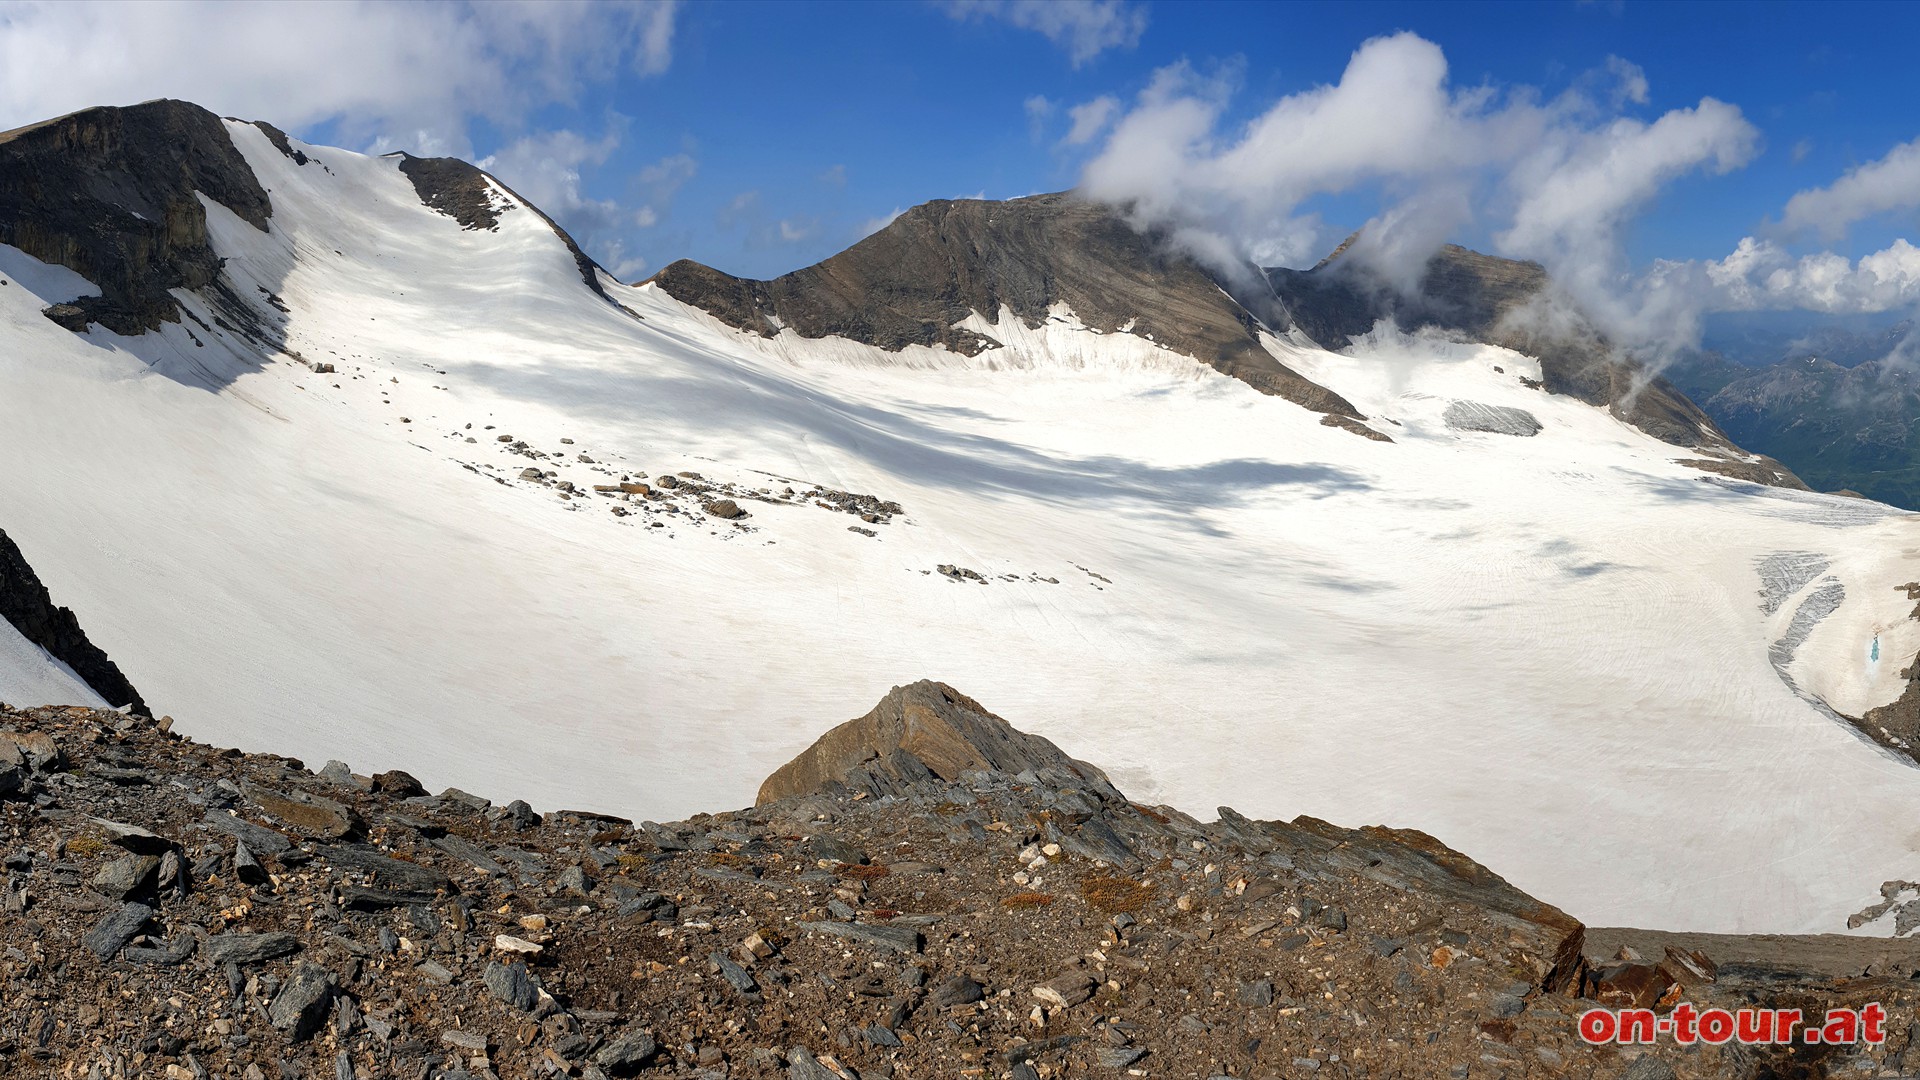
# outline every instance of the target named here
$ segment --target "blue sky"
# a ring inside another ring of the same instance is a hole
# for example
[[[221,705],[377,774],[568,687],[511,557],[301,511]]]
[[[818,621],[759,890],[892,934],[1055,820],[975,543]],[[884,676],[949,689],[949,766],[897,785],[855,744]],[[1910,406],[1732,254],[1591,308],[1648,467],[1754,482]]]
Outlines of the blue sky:
[[[955,18],[936,5],[732,3],[687,6],[680,11],[672,67],[656,77],[624,76],[531,119],[532,125],[623,135],[618,149],[583,175],[587,195],[645,206],[640,170],[661,159],[685,153],[699,168],[651,230],[635,231],[635,248],[653,269],[684,255],[739,273],[770,276],[825,257],[857,239],[874,219],[932,197],[1005,197],[1074,186],[1093,146],[1057,147],[1069,124],[1057,111],[1036,126],[1025,104],[1038,95],[1064,109],[1107,94],[1129,100],[1162,67],[1179,60],[1244,66],[1229,115],[1244,122],[1281,96],[1338,79],[1354,49],[1370,37],[1409,29],[1444,49],[1454,85],[1532,86],[1554,95],[1617,55],[1643,68],[1650,89],[1646,117],[1711,96],[1736,105],[1762,135],[1758,155],[1728,176],[1685,176],[1671,185],[1634,225],[1626,243],[1632,258],[1719,258],[1781,211],[1785,200],[1920,134],[1920,87],[1909,67],[1920,10],[1898,5],[1465,4],[1289,5],[1206,3],[1139,5],[1147,22],[1135,45],[1110,47],[1076,67],[1067,47],[998,18]],[[1369,190],[1317,200],[1332,235],[1367,221],[1378,207]],[[1866,222],[1834,245],[1854,257],[1878,249],[1909,227],[1912,216]],[[505,141],[499,132],[476,129],[476,153],[487,154]],[[728,206],[751,192],[758,200],[746,213],[728,213]],[[1475,225],[1460,239],[1485,244],[1484,226]]]
[[[1540,261],[1637,319],[1683,288],[1700,308],[1806,307],[1870,311],[1920,301],[1920,252],[1903,246],[1920,208],[1920,149],[1899,158],[1920,127],[1909,60],[1920,17],[1913,5],[1600,3],[1311,5],[1117,0],[947,0],[894,3],[291,3],[247,6],[201,0],[57,5],[0,0],[0,128],[90,104],[176,95],[233,115],[272,120],[311,142],[461,155],[480,161],[565,222],[604,263],[633,279],[687,256],[742,275],[772,276],[838,252],[900,209],[934,197],[1009,197],[1076,186],[1132,201],[1199,238],[1271,260],[1304,264],[1370,220],[1370,235],[1445,238]],[[1442,74],[1405,90],[1436,117],[1430,127],[1405,129],[1416,155],[1385,133],[1408,121],[1394,73],[1439,57]],[[1485,161],[1451,161],[1447,141],[1456,130],[1484,154]],[[1108,120],[1071,143],[1076,108]],[[1372,82],[1349,76],[1358,50],[1374,57]],[[1817,193],[1783,226],[1789,199]],[[1133,124],[1132,142],[1112,141],[1121,122]]]

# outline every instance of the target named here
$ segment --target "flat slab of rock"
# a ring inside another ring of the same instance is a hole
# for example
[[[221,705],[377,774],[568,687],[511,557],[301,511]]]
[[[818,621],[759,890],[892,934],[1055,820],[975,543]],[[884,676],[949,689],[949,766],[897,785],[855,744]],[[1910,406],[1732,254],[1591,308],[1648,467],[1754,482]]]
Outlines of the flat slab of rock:
[[[356,911],[370,911],[432,904],[437,897],[434,893],[415,891],[389,890],[352,886],[348,886],[341,889],[340,902],[343,908]]]
[[[369,846],[359,845],[332,845],[320,849],[315,853],[336,867],[358,871],[373,878],[376,883],[403,891],[427,893],[454,891],[451,880],[439,870],[413,862],[392,858]]]
[[[488,989],[495,997],[516,1009],[531,1014],[539,1004],[539,989],[524,963],[501,963],[496,961],[490,963],[485,970],[483,979]]]
[[[902,926],[883,926],[829,921],[825,922],[804,922],[799,925],[811,931],[838,937],[890,951],[907,954],[919,953],[922,947],[922,936],[918,931]]]
[[[658,1045],[654,1037],[648,1032],[632,1032],[617,1039],[603,1047],[594,1057],[594,1064],[617,1075],[624,1075],[638,1069],[658,1051]]]
[[[204,944],[204,953],[216,966],[231,963],[243,965],[258,963],[293,954],[302,948],[300,940],[290,933],[270,932],[266,933],[228,933],[209,937]]]
[[[91,881],[93,887],[107,897],[118,900],[125,900],[151,886],[160,866],[161,859],[151,855],[130,855],[104,863]]]
[[[1063,1009],[1077,1005],[1089,999],[1098,983],[1094,978],[1081,972],[1071,972],[1032,988],[1032,995],[1050,1008]]]
[[[209,826],[245,842],[252,851],[269,855],[279,855],[291,849],[293,845],[292,839],[279,831],[244,820],[224,811],[208,810],[203,820]]]
[[[137,854],[158,856],[176,847],[173,841],[143,827],[96,817],[92,819],[109,837],[116,845]]]
[[[337,802],[311,795],[296,798],[253,784],[242,784],[242,792],[263,811],[294,829],[318,837],[339,839],[364,830],[365,825],[351,809]]]
[[[455,835],[449,834],[429,841],[437,848],[491,875],[504,876],[508,873],[507,868],[493,858],[480,846]]]
[[[87,948],[103,960],[110,958],[142,931],[158,914],[157,909],[143,903],[128,902],[107,916],[86,935],[84,941]]]
[[[275,1028],[288,1033],[293,1040],[302,1040],[314,1034],[324,1021],[333,998],[333,977],[327,969],[309,962],[302,962],[294,971],[275,997],[268,1009],[269,1020]]]

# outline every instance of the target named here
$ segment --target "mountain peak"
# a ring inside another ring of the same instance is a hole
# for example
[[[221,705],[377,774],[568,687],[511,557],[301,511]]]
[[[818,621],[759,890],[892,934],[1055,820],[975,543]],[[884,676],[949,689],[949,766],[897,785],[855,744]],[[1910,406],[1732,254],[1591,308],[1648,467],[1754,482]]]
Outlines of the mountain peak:
[[[180,317],[170,290],[212,287],[219,278],[220,258],[210,243],[201,193],[264,232],[272,212],[271,201],[216,115],[192,103],[163,99],[126,107],[95,107],[0,134],[0,241],[43,261],[68,267],[99,286],[101,295],[74,299],[84,318],[123,334],[136,334]]]
[[[1256,312],[1225,286],[1217,276],[1156,231],[1139,231],[1114,209],[1064,191],[1004,201],[938,200],[915,206],[879,231],[821,263],[766,281],[739,278],[688,260],[673,263],[650,280],[674,298],[703,309],[735,328],[771,337],[784,328],[807,338],[838,336],[897,352],[911,345],[939,347],[970,357],[1002,345],[988,334],[956,326],[976,313],[996,322],[1005,309],[1031,329],[1046,323],[1056,305],[1065,304],[1083,325],[1104,333],[1131,332],[1267,392],[1360,427],[1360,415],[1347,400],[1284,366],[1259,341],[1275,312]]]

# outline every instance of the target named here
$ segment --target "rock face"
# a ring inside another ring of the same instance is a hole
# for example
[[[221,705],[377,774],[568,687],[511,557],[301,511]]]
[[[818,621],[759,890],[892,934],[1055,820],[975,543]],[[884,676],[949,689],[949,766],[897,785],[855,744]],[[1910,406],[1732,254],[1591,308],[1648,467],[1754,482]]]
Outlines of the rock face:
[[[398,151],[401,171],[413,184],[424,205],[453,218],[466,230],[496,230],[503,210],[512,208],[497,201],[493,188],[506,192],[546,223],[568,249],[585,285],[599,296],[612,302],[599,281],[600,267],[557,222],[488,173],[469,162],[455,158],[422,158]]]
[[[1493,257],[1449,244],[1429,261],[1415,297],[1407,297],[1373,279],[1347,256],[1352,238],[1310,271],[1271,267],[1264,272],[1287,310],[1292,324],[1328,349],[1343,349],[1383,318],[1392,317],[1404,331],[1434,327],[1539,358],[1544,389],[1607,408],[1617,418],[1675,446],[1737,452],[1713,421],[1671,383],[1616,355],[1598,331],[1587,325],[1552,334],[1538,333],[1512,317],[1544,294],[1551,282],[1540,264]],[[1744,477],[1779,486],[1804,487],[1788,470],[1769,461],[1769,469]]]
[[[762,783],[757,799],[759,805],[793,797],[829,792],[897,793],[933,779],[952,781],[970,772],[1051,774],[1073,779],[1118,798],[1102,771],[1069,757],[1050,741],[1020,731],[946,684],[925,680],[891,690],[869,714],[836,727]]]
[[[820,263],[768,281],[743,280],[686,259],[670,264],[651,280],[675,298],[707,311],[735,328],[771,337],[783,326],[809,338],[840,336],[897,352],[909,344],[940,345],[970,357],[1002,344],[989,336],[953,326],[975,312],[996,320],[1004,306],[1029,327],[1042,326],[1054,304],[1065,303],[1083,323],[1103,332],[1131,331],[1260,389],[1318,412],[1361,419],[1351,403],[1284,366],[1259,344],[1258,332],[1276,313],[1256,310],[1264,299],[1235,300],[1210,272],[1155,233],[1140,233],[1111,209],[1062,192],[1006,201],[940,200],[914,207],[874,235]]]
[[[66,664],[104,699],[117,705],[132,705],[134,712],[144,715],[149,711],[142,698],[109,657],[89,640],[71,609],[55,605],[49,593],[12,540],[0,530],[0,615],[26,638]]]
[[[251,299],[234,295],[220,275],[221,260],[211,243],[200,193],[265,232],[273,212],[270,196],[237,148],[221,118],[200,106],[176,100],[156,100],[129,107],[96,107],[0,134],[0,243],[15,246],[42,261],[68,267],[99,286],[102,294],[53,305],[45,314],[61,326],[80,332],[96,322],[120,334],[137,335],[182,317],[170,289],[202,290],[224,316],[267,344],[280,344]],[[471,228],[494,228],[499,213],[491,186],[513,193],[476,166],[451,158],[424,159],[402,154],[400,166],[426,204]],[[599,283],[600,268],[552,218],[518,199],[550,226],[572,255],[587,287],[611,302]],[[271,123],[255,122],[275,147],[300,166],[317,164]]]
[[[1083,323],[1102,332],[1132,332],[1259,388],[1325,415],[1323,423],[1387,442],[1344,398],[1280,364],[1259,342],[1260,331],[1300,330],[1326,348],[1339,350],[1389,315],[1405,330],[1434,327],[1536,356],[1542,364],[1542,389],[1608,408],[1617,418],[1673,445],[1700,449],[1713,470],[1787,488],[1805,486],[1782,465],[1742,453],[1682,391],[1615,352],[1591,326],[1549,334],[1534,332],[1512,317],[1541,296],[1551,283],[1539,264],[1496,258],[1449,245],[1431,259],[1415,299],[1401,296],[1345,258],[1351,240],[1311,271],[1245,266],[1243,274],[1217,272],[1184,254],[1162,232],[1137,230],[1116,210],[1062,192],[1006,201],[934,201],[914,208],[871,237],[820,263],[768,281],[741,279],[689,260],[674,262],[650,280],[669,294],[740,329],[770,337],[787,328],[806,338],[839,336],[897,352],[909,345],[940,345],[970,357],[1003,344],[987,334],[954,326],[975,311],[993,320],[1005,308],[1031,328],[1044,324],[1055,304],[1065,303]]]
[[[269,198],[215,114],[187,102],[160,100],[125,108],[94,108],[0,134],[0,243],[12,245],[45,262],[69,267],[99,286],[103,295],[72,300],[80,314],[61,317],[62,326],[97,322],[121,334],[135,335],[180,317],[169,289],[207,289],[219,279],[220,259],[211,246],[198,191],[264,232],[272,211]]]

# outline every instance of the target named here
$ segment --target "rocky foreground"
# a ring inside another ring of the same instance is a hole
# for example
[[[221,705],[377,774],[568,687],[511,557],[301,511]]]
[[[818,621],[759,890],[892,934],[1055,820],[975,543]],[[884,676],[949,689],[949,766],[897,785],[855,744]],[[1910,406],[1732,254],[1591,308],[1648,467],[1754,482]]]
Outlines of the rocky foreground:
[[[0,709],[0,1076],[205,1078],[742,1077],[834,1078],[1128,1076],[1189,1077],[1793,1077],[1906,1075],[1914,985],[1888,962],[1846,978],[1666,945],[1662,956],[1589,961],[1580,924],[1421,833],[1248,820],[1223,808],[1216,823],[1130,803],[1101,774],[938,683],[902,687],[769,778],[756,808],[663,824],[504,804],[453,789],[432,796],[401,771],[372,774],[195,744],[144,718],[75,708]],[[1699,1006],[1887,1004],[1893,1034],[1882,1047],[1587,1047],[1574,1024],[1585,1008],[1680,999]]]

